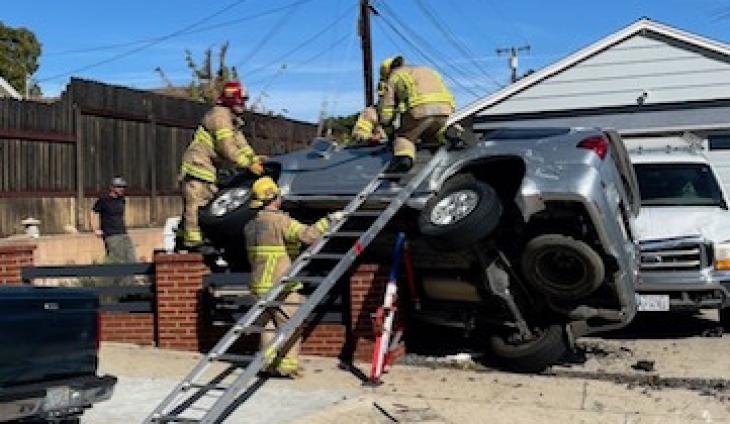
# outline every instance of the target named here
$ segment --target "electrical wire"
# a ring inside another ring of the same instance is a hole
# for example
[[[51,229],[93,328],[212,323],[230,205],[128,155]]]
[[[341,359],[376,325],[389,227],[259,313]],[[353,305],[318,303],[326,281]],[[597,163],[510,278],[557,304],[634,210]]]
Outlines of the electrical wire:
[[[527,38],[520,28],[516,25],[514,21],[508,18],[506,14],[499,6],[497,3],[491,0],[486,0],[489,5],[491,5],[492,9],[502,18],[502,21],[506,21],[511,27],[516,35],[521,38],[525,45],[529,45],[530,44]]]
[[[328,31],[329,27],[336,24],[346,17],[354,9],[354,5],[346,10],[337,17],[330,24],[325,26],[314,34],[269,62],[243,74],[247,77],[267,69],[273,65],[275,65],[283,61],[326,33]]]
[[[200,25],[225,13],[229,10],[247,1],[248,0],[238,0],[206,16],[182,28],[162,37],[138,47],[115,55],[106,59],[102,60],[62,73],[40,79],[36,82],[43,82],[65,77],[77,73],[98,67],[132,55],[162,42],[180,35]]]
[[[297,5],[286,12],[269,30],[259,41],[257,44],[250,49],[248,54],[233,66],[238,67],[248,62],[254,57],[281,31],[292,16],[298,9],[299,5]]]
[[[415,3],[421,11],[439,32],[445,37],[447,41],[455,47],[474,67],[478,71],[498,87],[503,87],[500,83],[480,65],[476,59],[477,55],[464,43],[461,41],[449,27],[445,21],[438,17],[438,16],[424,0],[414,0]]]
[[[178,35],[182,36],[196,34],[236,25],[248,21],[262,17],[268,16],[289,8],[313,1],[314,0],[299,0],[285,5],[265,10],[257,13],[218,23],[187,31]],[[108,50],[112,50],[124,47],[128,47],[150,42],[158,41],[166,36],[159,36],[157,37],[147,38],[128,42],[104,45],[94,47],[74,49],[47,53],[44,53],[44,57],[49,57],[65,55],[69,55]]]
[[[439,69],[442,74],[460,88],[475,97],[480,97],[480,95],[453,76],[438,65],[436,60],[413,41],[406,36],[388,17],[379,12],[375,15],[380,18],[387,27],[400,38],[415,52],[435,68]],[[400,26],[406,28],[402,22],[401,21]],[[453,69],[461,69],[454,66]],[[391,12],[390,17],[394,14]],[[383,5],[385,3],[379,2]],[[442,61],[447,63],[449,61]]]

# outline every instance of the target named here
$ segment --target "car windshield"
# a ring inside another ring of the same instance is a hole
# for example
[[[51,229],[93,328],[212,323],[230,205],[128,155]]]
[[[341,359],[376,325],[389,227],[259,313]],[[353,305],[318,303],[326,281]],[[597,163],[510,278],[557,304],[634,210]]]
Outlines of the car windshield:
[[[717,181],[709,166],[702,164],[636,164],[635,167],[643,206],[723,206],[723,196]]]

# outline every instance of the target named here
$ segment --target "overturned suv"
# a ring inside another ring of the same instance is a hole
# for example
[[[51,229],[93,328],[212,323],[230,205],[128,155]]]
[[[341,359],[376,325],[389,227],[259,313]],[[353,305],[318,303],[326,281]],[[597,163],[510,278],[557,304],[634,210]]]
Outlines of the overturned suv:
[[[558,361],[571,347],[574,336],[621,327],[630,322],[636,311],[634,285],[637,272],[637,255],[632,226],[641,205],[635,176],[622,140],[616,132],[577,128],[544,128],[536,129],[500,129],[450,151],[371,246],[369,255],[387,257],[394,231],[406,231],[412,248],[418,302],[410,302],[410,317],[442,326],[462,328],[477,335],[483,347],[504,365],[515,370],[538,371]],[[267,172],[279,181],[287,210],[306,221],[343,206],[384,168],[391,158],[388,146],[340,146],[325,139],[316,139],[309,149],[274,157],[267,165]],[[201,211],[200,222],[205,236],[221,249],[232,269],[247,269],[242,227],[254,214],[247,206],[252,178],[242,173],[226,183],[208,206]],[[383,185],[371,198],[373,206],[386,201],[388,192],[397,189],[397,183]],[[428,149],[418,152],[421,163],[430,159]]]

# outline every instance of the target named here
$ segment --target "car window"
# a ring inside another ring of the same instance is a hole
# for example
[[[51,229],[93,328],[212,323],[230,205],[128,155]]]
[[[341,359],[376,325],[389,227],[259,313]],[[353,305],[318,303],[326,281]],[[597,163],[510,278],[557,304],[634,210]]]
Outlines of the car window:
[[[723,206],[722,192],[716,179],[709,166],[702,164],[635,164],[642,204],[646,206]]]

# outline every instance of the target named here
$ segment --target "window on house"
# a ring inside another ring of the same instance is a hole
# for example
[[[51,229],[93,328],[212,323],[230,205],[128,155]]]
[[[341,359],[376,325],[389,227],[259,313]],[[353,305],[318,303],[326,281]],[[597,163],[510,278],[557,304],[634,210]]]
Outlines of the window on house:
[[[708,137],[709,150],[730,150],[730,134],[725,135],[713,135]]]

